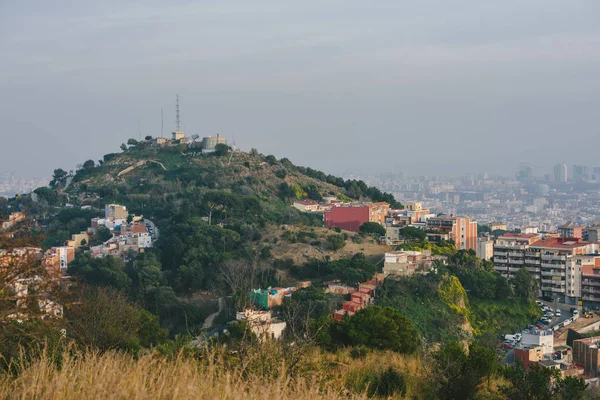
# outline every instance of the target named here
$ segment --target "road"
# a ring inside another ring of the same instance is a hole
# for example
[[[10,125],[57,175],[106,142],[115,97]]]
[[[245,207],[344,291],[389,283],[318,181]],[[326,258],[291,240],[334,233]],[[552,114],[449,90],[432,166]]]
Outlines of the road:
[[[560,303],[542,301],[543,304],[551,308],[555,311],[558,309],[562,312],[560,317],[553,317],[551,323],[544,328],[546,329],[551,328],[567,319],[572,317],[571,308],[576,306]],[[505,364],[512,364],[514,361],[514,351],[515,350],[511,349],[506,352],[505,357]],[[510,332],[506,332],[507,334],[511,334]],[[524,329],[528,327],[523,327]]]
[[[152,238],[153,240],[157,240],[159,236],[159,231],[154,222],[148,219],[144,218],[144,223],[148,224],[152,227],[154,232],[154,236]]]
[[[218,299],[218,311],[210,315],[206,318],[202,327],[202,330],[206,330],[210,329],[213,325],[214,320],[223,310],[225,306],[225,299],[222,297]]]

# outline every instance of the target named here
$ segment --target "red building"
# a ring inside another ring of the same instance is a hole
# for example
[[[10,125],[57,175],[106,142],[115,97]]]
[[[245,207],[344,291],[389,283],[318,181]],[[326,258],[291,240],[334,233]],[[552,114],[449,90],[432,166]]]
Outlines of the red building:
[[[359,227],[366,222],[369,222],[369,208],[364,205],[360,206],[347,206],[333,207],[324,213],[325,227],[329,228],[334,227],[338,227],[344,230],[359,232]]]
[[[385,202],[378,202],[376,203],[370,203],[362,205],[349,205],[335,206],[330,209],[325,211],[324,215],[325,223],[325,228],[338,227],[342,229],[355,232],[359,232],[360,226],[366,222],[374,222],[384,225],[385,219],[389,214],[389,204]]]

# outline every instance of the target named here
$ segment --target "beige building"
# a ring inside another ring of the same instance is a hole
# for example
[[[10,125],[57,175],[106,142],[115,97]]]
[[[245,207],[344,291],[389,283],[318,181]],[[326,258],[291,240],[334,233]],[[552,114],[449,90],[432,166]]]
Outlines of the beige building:
[[[281,338],[286,327],[286,321],[279,321],[272,317],[271,311],[259,311],[251,309],[245,309],[244,311],[236,313],[236,320],[241,321],[246,321],[254,334],[262,341],[269,339],[277,340],[277,339]]]
[[[300,201],[297,201],[293,203],[294,207],[302,212],[315,212],[319,210],[319,204],[317,201],[311,200],[304,200]]]
[[[492,231],[492,232],[498,230],[507,230],[507,226],[505,223],[499,222],[492,222],[494,223],[490,223],[489,226]]]
[[[172,139],[175,140],[180,140],[184,139],[185,135],[184,132],[172,132]]]
[[[494,247],[494,241],[490,237],[485,236],[477,238],[477,246],[476,253],[477,257],[485,260],[489,260],[493,257]]]
[[[71,240],[67,240],[65,244],[67,246],[72,247],[75,249],[77,249],[82,246],[82,241],[85,240],[85,244],[88,245],[89,243],[89,236],[86,232],[82,232],[78,234],[73,234]]]
[[[126,207],[121,205],[113,204],[107,204],[109,205],[105,205],[105,218],[112,218],[116,220],[119,219],[127,219],[127,218],[129,214]]]
[[[383,274],[388,275],[408,276],[413,274],[416,272],[426,272],[430,270],[432,266],[432,261],[430,255],[430,251],[419,252],[417,251],[395,251],[391,252],[386,252],[384,260]]]

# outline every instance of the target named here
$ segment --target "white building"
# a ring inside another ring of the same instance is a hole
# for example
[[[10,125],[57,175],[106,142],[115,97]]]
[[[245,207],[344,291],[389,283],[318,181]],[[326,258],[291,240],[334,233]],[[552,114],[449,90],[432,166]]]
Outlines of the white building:
[[[251,309],[245,309],[244,311],[236,313],[236,320],[241,321],[247,321],[253,333],[261,340],[272,339],[277,340],[282,336],[286,326],[286,322],[275,320],[272,316],[271,311],[259,311]]]
[[[535,329],[527,329],[522,331],[522,338],[520,344],[525,347],[541,347],[544,355],[548,355],[553,354],[554,348],[554,332],[550,329],[540,330],[533,328]]]
[[[494,241],[489,237],[477,237],[477,244],[476,253],[477,257],[482,259],[489,260],[493,257],[494,249]]]

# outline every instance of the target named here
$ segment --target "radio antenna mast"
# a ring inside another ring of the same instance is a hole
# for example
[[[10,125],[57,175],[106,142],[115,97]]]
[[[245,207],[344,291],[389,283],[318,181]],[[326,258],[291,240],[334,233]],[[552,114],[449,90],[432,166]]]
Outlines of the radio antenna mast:
[[[177,94],[176,97],[176,132],[180,132],[180,118],[179,99],[179,94]]]

